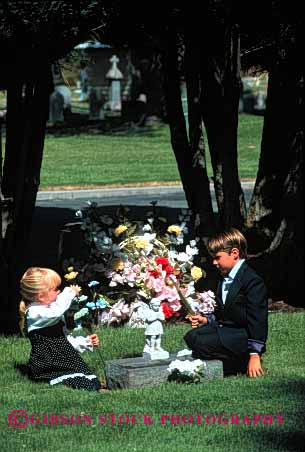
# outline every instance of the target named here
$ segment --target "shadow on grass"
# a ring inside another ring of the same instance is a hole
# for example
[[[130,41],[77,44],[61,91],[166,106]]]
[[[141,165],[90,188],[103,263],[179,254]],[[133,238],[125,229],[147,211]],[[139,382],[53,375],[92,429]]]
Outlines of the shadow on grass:
[[[14,369],[19,372],[22,376],[29,378],[29,372],[28,365],[25,363],[19,363],[15,362],[14,365]]]
[[[118,359],[136,358],[142,358],[142,354],[128,353],[123,355],[121,355],[123,356]]]
[[[46,129],[46,136],[52,136],[59,137],[79,135],[89,135],[87,134],[97,135],[131,137],[143,136],[153,138],[162,137],[162,130],[165,125],[163,123],[152,126],[138,125],[137,123],[130,121],[124,121],[120,118],[111,118],[103,121],[99,120],[88,120],[88,114],[80,113],[74,113],[68,116],[63,123],[57,123],[53,125],[48,125]]]
[[[264,443],[265,448],[260,450],[266,450],[271,451],[275,450],[305,452],[305,433],[301,431],[287,431],[279,432],[278,430],[270,431],[257,431],[251,430],[251,432],[248,432],[249,436],[249,444],[259,444],[261,448]]]
[[[267,383],[273,400],[274,398],[282,399],[283,405],[282,412],[275,413],[263,413],[273,415],[273,424],[268,424],[264,430],[260,429],[259,430],[251,429],[246,433],[249,439],[248,444],[260,444],[264,443],[265,450],[305,451],[304,413],[305,411],[305,380],[293,378],[289,379],[287,377],[287,381],[276,381]],[[283,416],[283,422],[280,427],[278,421],[274,419],[276,414]],[[291,413],[292,400],[300,401],[301,403],[296,404],[293,413]],[[295,428],[291,428],[291,417],[295,418]],[[283,399],[285,397],[290,403],[286,405]],[[284,426],[289,421],[289,427]]]

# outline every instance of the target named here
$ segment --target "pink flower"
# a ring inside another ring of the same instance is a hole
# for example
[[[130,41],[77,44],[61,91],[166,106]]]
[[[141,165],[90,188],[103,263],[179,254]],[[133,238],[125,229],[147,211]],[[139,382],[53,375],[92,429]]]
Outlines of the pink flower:
[[[127,318],[129,313],[129,307],[123,302],[117,302],[111,309],[110,311],[111,317],[115,317],[115,318],[123,320]]]
[[[160,294],[158,292],[157,296],[162,300],[168,300],[168,302],[171,302],[179,300],[179,296],[175,287],[165,286]]]
[[[154,278],[153,276],[149,276],[145,281],[145,286],[149,289],[153,290],[157,293],[161,292],[163,289],[165,285],[165,283],[163,279],[161,278]]]
[[[176,300],[172,302],[168,302],[169,307],[175,312],[178,312],[179,311],[181,307],[181,303],[177,300]]]

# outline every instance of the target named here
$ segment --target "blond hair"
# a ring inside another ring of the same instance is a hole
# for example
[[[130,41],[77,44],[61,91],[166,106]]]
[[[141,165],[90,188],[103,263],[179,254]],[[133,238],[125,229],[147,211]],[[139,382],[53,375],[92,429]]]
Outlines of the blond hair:
[[[20,292],[23,300],[27,303],[35,301],[39,293],[48,291],[49,289],[58,287],[61,283],[61,278],[58,273],[51,269],[48,268],[32,267],[26,271],[21,279],[20,284]]]
[[[237,248],[239,251],[240,258],[247,258],[247,243],[246,239],[242,233],[238,229],[232,228],[227,231],[219,233],[208,241],[207,246],[209,252],[213,257],[219,252],[226,252],[230,253],[233,248]]]
[[[24,319],[26,311],[28,304],[34,301],[37,301],[37,296],[39,293],[46,292],[50,289],[58,287],[61,283],[61,278],[58,273],[51,269],[47,268],[34,267],[30,267],[24,274],[21,279],[20,284],[20,293],[22,297],[19,307],[20,320],[19,325],[22,332],[24,328]]]

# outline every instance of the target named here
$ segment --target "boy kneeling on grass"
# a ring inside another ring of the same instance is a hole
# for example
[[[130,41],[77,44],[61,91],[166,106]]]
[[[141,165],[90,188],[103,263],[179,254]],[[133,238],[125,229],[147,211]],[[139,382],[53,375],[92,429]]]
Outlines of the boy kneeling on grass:
[[[222,277],[217,290],[217,304],[214,314],[207,317],[200,315],[194,315],[189,318],[192,324],[192,329],[184,337],[186,343],[193,352],[193,357],[201,359],[218,359],[222,361],[225,376],[241,373],[247,373],[249,377],[256,377],[264,375],[261,363],[261,355],[265,350],[268,328],[268,308],[267,291],[263,279],[252,269],[246,264],[247,244],[245,237],[236,229],[232,229],[226,232],[220,233],[208,241],[207,248],[213,259],[213,263],[220,271]]]

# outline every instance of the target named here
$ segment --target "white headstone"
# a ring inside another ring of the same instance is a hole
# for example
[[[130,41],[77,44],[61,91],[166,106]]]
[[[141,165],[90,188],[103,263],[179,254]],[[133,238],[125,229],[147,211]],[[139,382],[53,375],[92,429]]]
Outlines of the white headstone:
[[[121,79],[123,79],[123,75],[117,66],[119,59],[115,54],[109,60],[112,64],[111,68],[106,75],[106,76],[110,81],[109,91],[109,95],[107,105],[111,111],[121,111],[122,106],[121,101]]]
[[[113,55],[110,59],[109,61],[113,64],[112,65],[110,69],[106,75],[106,78],[112,80],[119,80],[123,79],[123,75],[119,69],[118,69],[117,65],[120,60],[119,59],[116,55]]]

